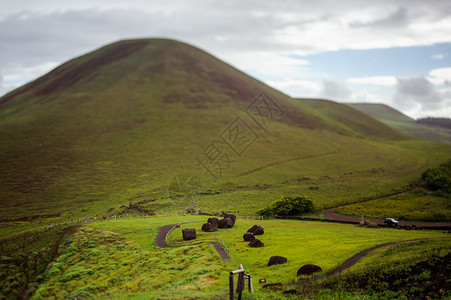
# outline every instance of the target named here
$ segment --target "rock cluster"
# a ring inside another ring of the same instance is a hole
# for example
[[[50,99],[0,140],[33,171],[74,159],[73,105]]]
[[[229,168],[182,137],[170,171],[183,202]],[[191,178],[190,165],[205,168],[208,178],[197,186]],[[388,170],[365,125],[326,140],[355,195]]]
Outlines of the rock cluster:
[[[243,236],[244,241],[249,242],[250,242],[249,245],[251,247],[263,247],[264,245],[265,244],[258,239],[256,239],[255,235],[263,235],[264,233],[264,229],[260,225],[256,224],[247,231]]]

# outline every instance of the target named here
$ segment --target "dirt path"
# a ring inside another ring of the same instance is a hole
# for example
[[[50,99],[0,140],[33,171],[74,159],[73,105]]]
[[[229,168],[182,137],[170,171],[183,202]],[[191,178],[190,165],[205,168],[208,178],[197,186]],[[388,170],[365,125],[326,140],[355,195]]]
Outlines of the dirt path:
[[[178,225],[179,224],[169,224],[171,225],[166,225],[159,228],[159,232],[156,238],[155,243],[159,248],[170,248],[165,242],[166,238],[169,233],[174,227]],[[222,259],[230,259],[230,257],[220,245],[218,242],[210,242],[214,247]]]
[[[225,251],[219,244],[218,242],[210,242],[210,244],[212,244],[222,259],[230,259],[230,257]]]
[[[58,253],[58,250],[61,243],[65,235],[68,232],[76,227],[77,226],[70,226],[66,228],[61,235],[61,236],[55,245],[54,248],[52,259],[52,261],[54,261]]]
[[[171,248],[165,243],[166,237],[168,234],[177,224],[169,224],[171,225],[166,225],[159,228],[159,232],[156,238],[155,243],[157,247],[162,248]]]
[[[407,221],[399,221],[399,226],[414,226],[424,228],[441,228],[445,229],[447,228],[451,228],[451,223],[447,222],[429,222]],[[358,217],[336,214],[336,208],[332,208],[324,211],[323,213],[326,219],[331,220],[351,223],[358,224],[360,223],[360,218]],[[383,226],[384,224],[384,219],[375,219],[365,218],[368,220],[376,224]]]

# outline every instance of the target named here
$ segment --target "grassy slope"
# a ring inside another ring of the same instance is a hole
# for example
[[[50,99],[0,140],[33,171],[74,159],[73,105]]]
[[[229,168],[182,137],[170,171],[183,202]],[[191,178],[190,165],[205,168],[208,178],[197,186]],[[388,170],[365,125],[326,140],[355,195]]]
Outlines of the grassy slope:
[[[363,112],[376,119],[411,136],[424,140],[443,143],[450,143],[451,130],[444,128],[414,123],[413,119],[388,106],[381,104],[359,103],[353,103],[348,105]]]
[[[420,190],[416,190],[406,194],[399,195],[392,197],[378,199],[360,203],[353,204],[341,207],[337,209],[337,213],[346,215],[363,216],[370,218],[382,218],[386,216],[390,216],[396,219],[401,220],[432,221],[451,222],[451,202],[449,197],[440,196]]]
[[[215,195],[196,196],[201,209],[207,211],[236,210],[249,215],[284,194],[304,193],[313,197],[320,208],[347,203],[404,190],[427,167],[436,165],[450,158],[450,147],[413,140],[373,120],[366,120],[355,111],[346,110],[345,105],[333,104],[341,113],[332,112],[288,97],[194,47],[172,41],[155,39],[119,42],[73,60],[34,82],[0,99],[0,194],[3,235],[19,229],[30,221],[39,222],[57,218],[78,218],[106,214],[109,209],[146,199],[157,199],[147,207],[161,212],[184,208],[189,202],[182,197],[166,200],[168,186],[175,175],[197,175],[204,188],[211,188],[222,193]],[[230,167],[217,181],[207,175],[195,159],[211,141],[220,140],[219,135],[238,116],[246,121],[260,137],[240,157],[228,150],[231,160]],[[266,120],[266,131],[256,126],[245,112],[245,108],[262,91],[274,98],[285,114],[279,120]]]

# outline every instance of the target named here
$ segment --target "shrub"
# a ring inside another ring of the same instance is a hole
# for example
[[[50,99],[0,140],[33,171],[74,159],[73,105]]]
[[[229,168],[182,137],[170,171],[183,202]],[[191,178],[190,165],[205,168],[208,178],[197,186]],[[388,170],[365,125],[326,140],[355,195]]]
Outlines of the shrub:
[[[314,209],[312,200],[304,196],[292,195],[288,196],[285,196],[274,202],[269,206],[256,212],[257,214],[266,216],[277,215],[282,215],[286,216],[303,214],[304,213],[313,212]]]
[[[441,165],[437,168],[430,168],[425,171],[422,175],[422,179],[426,181],[428,188],[435,190],[440,190],[447,193],[451,193],[451,159],[449,162]]]

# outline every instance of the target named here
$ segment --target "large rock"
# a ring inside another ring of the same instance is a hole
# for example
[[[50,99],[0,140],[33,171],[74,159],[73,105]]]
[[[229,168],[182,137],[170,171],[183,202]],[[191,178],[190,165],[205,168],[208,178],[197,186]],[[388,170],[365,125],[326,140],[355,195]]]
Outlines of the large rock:
[[[218,224],[218,228],[232,228],[233,226],[233,221],[229,218],[226,218],[219,220]]]
[[[185,228],[183,229],[182,230],[183,240],[189,240],[196,239],[196,229],[194,228]]]
[[[216,224],[217,225],[219,221],[219,219],[214,217],[213,218],[209,218],[207,222],[209,223]]]
[[[255,239],[255,237],[253,233],[249,232],[248,232],[244,234],[243,237],[244,241],[250,242],[251,241]]]
[[[263,235],[264,233],[264,229],[259,225],[257,224],[255,225],[247,231],[253,233],[255,235]]]
[[[280,256],[272,256],[269,261],[268,263],[268,267],[269,266],[280,264],[283,264],[287,262],[287,258]]]
[[[312,264],[307,264],[303,266],[297,271],[297,276],[304,275],[310,275],[317,272],[321,272],[322,270],[320,267]]]
[[[255,239],[251,241],[248,245],[251,247],[264,247],[264,243],[262,242],[258,239]]]
[[[218,227],[217,228],[217,224],[213,223],[204,223],[201,229],[202,231],[207,232],[211,232],[216,231]]]
[[[227,213],[228,214],[225,214],[224,218],[228,218],[232,220],[232,225],[233,227],[236,221],[236,215]]]

